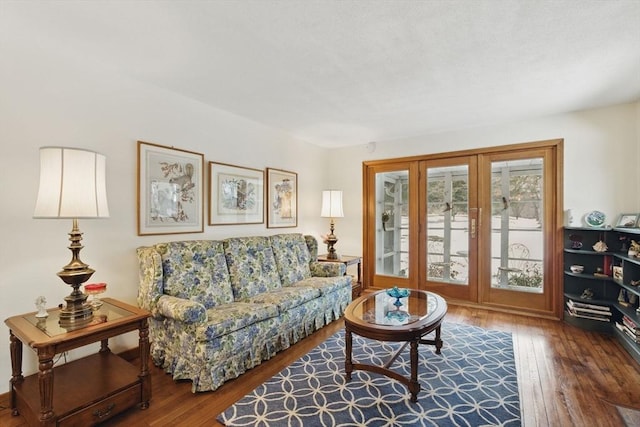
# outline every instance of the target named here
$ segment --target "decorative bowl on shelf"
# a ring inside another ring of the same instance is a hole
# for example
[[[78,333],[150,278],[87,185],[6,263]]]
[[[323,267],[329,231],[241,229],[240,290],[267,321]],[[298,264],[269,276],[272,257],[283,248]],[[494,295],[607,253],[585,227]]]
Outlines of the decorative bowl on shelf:
[[[605,223],[606,216],[603,212],[596,210],[590,212],[585,215],[585,221],[588,226],[593,227],[603,227]]]
[[[580,265],[572,265],[571,264],[570,269],[573,273],[578,273],[576,274],[583,273],[584,269],[584,266]]]

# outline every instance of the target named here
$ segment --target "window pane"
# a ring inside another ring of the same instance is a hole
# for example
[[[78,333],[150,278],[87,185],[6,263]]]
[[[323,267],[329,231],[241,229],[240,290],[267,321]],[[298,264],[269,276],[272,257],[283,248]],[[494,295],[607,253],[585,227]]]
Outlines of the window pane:
[[[462,166],[427,168],[427,280],[464,285],[468,285],[468,257],[469,243],[468,226],[469,222],[468,213],[468,165]]]
[[[544,257],[543,212],[543,158],[525,159],[527,160],[492,162],[492,231],[491,235],[492,267],[492,287],[539,293],[543,293],[543,261]]]
[[[409,212],[408,189],[408,170],[376,174],[376,273],[382,275],[408,277],[409,259],[408,249],[409,245]]]

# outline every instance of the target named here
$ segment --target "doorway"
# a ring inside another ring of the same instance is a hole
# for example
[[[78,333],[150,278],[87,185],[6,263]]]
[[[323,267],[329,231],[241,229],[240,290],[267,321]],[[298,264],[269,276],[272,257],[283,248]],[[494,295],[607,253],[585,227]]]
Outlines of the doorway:
[[[486,149],[365,163],[365,282],[370,288],[407,287],[429,290],[459,302],[557,317],[561,314],[561,299],[559,258],[562,175],[561,171],[562,139]]]

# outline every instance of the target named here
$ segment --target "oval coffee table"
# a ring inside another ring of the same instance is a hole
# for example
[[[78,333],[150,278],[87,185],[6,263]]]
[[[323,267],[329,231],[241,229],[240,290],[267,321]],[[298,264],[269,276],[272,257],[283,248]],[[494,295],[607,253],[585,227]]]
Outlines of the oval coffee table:
[[[347,308],[344,315],[345,327],[345,364],[346,380],[350,381],[353,370],[363,370],[381,374],[394,379],[406,385],[411,393],[411,401],[416,403],[418,394],[421,388],[417,379],[418,375],[418,344],[436,345],[436,354],[440,354],[442,345],[441,334],[441,323],[447,311],[447,304],[441,296],[431,292],[410,289],[407,297],[398,299],[388,295],[386,290],[379,291],[362,296],[351,303]],[[352,333],[363,337],[380,341],[406,342],[383,366],[357,363],[352,362]],[[407,345],[410,345],[410,364],[411,376],[407,378],[389,369],[392,364]],[[435,339],[424,339],[424,336],[435,330]]]

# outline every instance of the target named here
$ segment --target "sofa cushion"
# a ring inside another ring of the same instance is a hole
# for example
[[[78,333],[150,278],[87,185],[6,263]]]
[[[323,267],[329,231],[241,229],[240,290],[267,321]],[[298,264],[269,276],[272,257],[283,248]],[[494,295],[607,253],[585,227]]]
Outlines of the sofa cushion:
[[[162,243],[155,246],[161,256],[164,281],[164,292],[168,295],[199,302],[207,308],[211,308],[221,304],[226,304],[233,301],[233,296],[229,274],[223,250],[222,242],[216,241],[194,240],[196,241],[182,241]]]
[[[303,287],[286,287],[259,294],[251,298],[250,301],[254,303],[259,303],[275,305],[281,313],[303,304],[320,296],[321,292],[317,289],[312,287]]]
[[[311,258],[305,239],[302,234],[290,233],[292,234],[282,234],[271,236],[271,242],[281,282],[283,286],[289,286],[303,279],[311,277],[311,273],[309,265]]]
[[[224,249],[230,276],[231,285],[235,301],[245,302],[257,294],[280,288],[281,284],[269,238],[262,236],[250,237],[231,238],[224,241]]]
[[[295,284],[294,287],[308,288],[310,287],[318,290],[323,295],[329,294],[342,288],[351,286],[352,277],[347,275],[346,276],[334,277],[312,277],[301,281]]]
[[[207,322],[196,329],[196,341],[208,341],[244,328],[253,324],[279,315],[278,308],[274,305],[247,303],[239,303],[235,302],[233,303],[219,306],[207,311]]]

